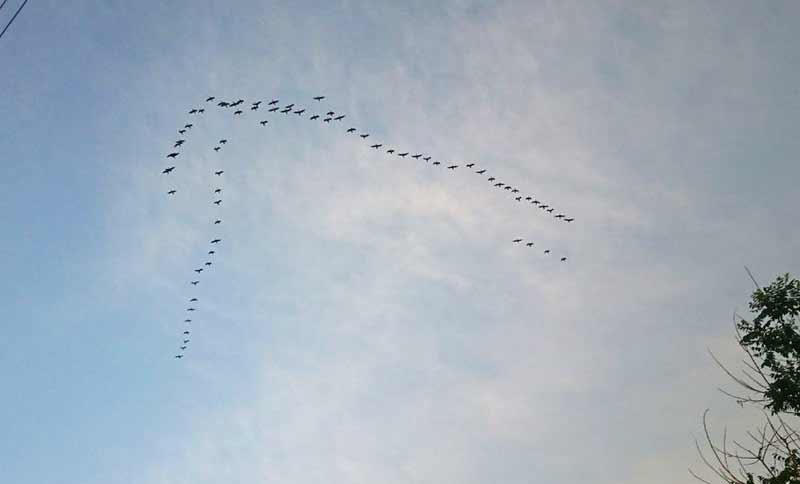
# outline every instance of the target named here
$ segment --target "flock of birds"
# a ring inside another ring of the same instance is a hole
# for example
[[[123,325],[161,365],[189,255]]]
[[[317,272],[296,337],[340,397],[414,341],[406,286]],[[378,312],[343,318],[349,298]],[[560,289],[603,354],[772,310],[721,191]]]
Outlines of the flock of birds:
[[[343,132],[369,144],[370,149],[383,150],[386,155],[423,161],[433,167],[442,167],[452,171],[462,168],[484,177],[492,186],[507,193],[520,203],[526,203],[557,220],[567,223],[574,222],[574,218],[558,211],[548,203],[539,200],[532,195],[523,194],[520,189],[511,184],[500,181],[477,163],[450,164],[444,163],[423,152],[412,152],[388,146],[381,142],[366,141],[371,135],[367,132],[360,132],[354,127],[349,127]],[[297,106],[293,102],[280,107],[278,99],[272,99],[262,109],[262,101],[258,100],[251,103],[248,110],[252,112],[263,110],[271,114],[291,114],[302,116],[313,109]],[[174,357],[182,360],[191,340],[191,316],[197,309],[198,297],[190,297],[186,309],[189,316],[184,321],[186,325],[182,332],[180,350]],[[220,237],[214,237],[209,243],[206,260],[193,270],[195,274],[189,283],[193,288],[200,284],[200,276],[212,266],[217,246],[223,242]],[[241,116],[245,114],[244,100],[228,101],[217,100],[214,96],[209,96],[205,101],[204,106],[214,106],[231,112],[235,116]],[[174,142],[172,151],[165,156],[170,160],[176,160],[194,124],[190,122],[177,131],[181,137]],[[308,116],[309,120],[332,124],[339,123],[345,119],[346,115],[329,110],[323,114],[314,113]],[[221,206],[223,189],[218,181],[226,171],[216,168],[212,173],[215,181],[213,185],[214,205]],[[535,247],[535,242],[521,238],[515,238],[510,242],[531,248]],[[187,113],[192,116],[204,115],[206,107],[195,107]],[[220,139],[212,149],[218,153],[227,143],[227,139]],[[162,169],[162,175],[171,175],[178,166],[173,165]],[[223,223],[222,219],[215,215],[212,223],[215,228]],[[169,197],[177,194],[177,188],[171,188],[166,192]],[[261,119],[258,124],[265,127],[270,121],[266,119]],[[312,98],[318,103],[326,98],[320,95]],[[551,249],[544,249],[543,254],[547,255],[551,253]],[[566,262],[568,257],[562,256],[559,261]]]

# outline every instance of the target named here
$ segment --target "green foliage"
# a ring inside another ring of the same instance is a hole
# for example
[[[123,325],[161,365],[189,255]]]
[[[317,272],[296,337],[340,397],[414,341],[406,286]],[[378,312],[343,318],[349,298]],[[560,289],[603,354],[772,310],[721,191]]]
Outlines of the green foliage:
[[[770,285],[754,292],[749,306],[751,311],[758,315],[751,321],[741,319],[737,324],[741,337],[740,343],[756,357],[760,360],[760,368],[768,382],[764,395],[767,401],[765,406],[774,414],[783,412],[800,415],[800,335],[798,331],[797,318],[800,313],[800,281],[787,274],[779,277]],[[767,484],[797,483],[793,480],[786,481],[763,481]]]
[[[796,451],[791,451],[787,457],[777,457],[778,460],[782,462],[784,468],[778,471],[777,465],[771,469],[775,474],[770,477],[764,477],[758,476],[759,484],[800,484],[800,461]],[[748,474],[748,478],[746,484],[755,484],[752,474]]]

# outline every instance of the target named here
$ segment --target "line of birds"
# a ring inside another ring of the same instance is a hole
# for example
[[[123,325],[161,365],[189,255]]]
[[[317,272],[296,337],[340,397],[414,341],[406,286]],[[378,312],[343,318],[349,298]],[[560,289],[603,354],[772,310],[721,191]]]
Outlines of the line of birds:
[[[527,202],[558,219],[568,223],[574,222],[574,218],[562,213],[554,213],[556,209],[531,195],[522,194],[520,190],[512,185],[497,180],[495,176],[489,175],[486,180],[495,187],[510,193],[517,202]],[[420,159],[433,166],[443,166],[450,171],[454,171],[462,166],[461,164],[445,164],[422,152],[414,153],[389,147],[384,153],[402,158],[409,157],[416,160]],[[308,110],[303,107],[296,107],[295,102],[279,107],[279,99],[272,99],[267,104],[266,111],[270,113],[294,114],[301,116]],[[220,108],[233,109],[233,115],[240,116],[244,114],[244,109],[239,107],[245,104],[243,98],[235,101],[217,101],[216,106]],[[326,123],[341,121],[347,116],[328,110],[324,115],[316,114],[309,116],[310,121],[321,119]],[[185,329],[182,333],[182,343],[179,347],[181,351],[175,355],[176,359],[182,359],[190,341],[191,330]],[[187,140],[183,137],[193,128],[193,123],[187,123],[178,132],[182,137],[174,142],[173,149],[181,149]],[[488,170],[472,162],[462,165],[468,169],[479,168],[472,171],[479,175],[487,175]],[[218,207],[222,204],[222,187],[215,187],[213,193],[215,199],[211,202]],[[356,128],[350,127],[344,131],[348,134],[355,134],[362,140],[369,138],[370,134],[365,132],[359,133]],[[515,238],[510,242],[530,248],[534,247],[536,243],[520,238]],[[196,116],[204,114],[206,110],[203,106],[189,109],[188,114]],[[212,265],[212,261],[208,260],[200,267],[193,270],[199,275]],[[192,297],[189,301],[190,306],[186,308],[187,313],[197,311],[194,303],[199,302],[198,298]],[[218,153],[229,140],[222,138],[212,149]],[[259,100],[251,103],[249,110],[254,111],[261,109],[262,101]],[[162,174],[169,175],[177,168],[174,164],[163,169]],[[173,160],[180,156],[180,151],[172,151],[165,156]],[[374,143],[368,146],[378,151],[384,147],[384,143]],[[210,240],[210,245],[215,247],[223,241],[217,237]],[[219,169],[212,172],[215,176],[220,177],[224,174],[224,170]],[[170,196],[174,196],[178,189],[172,188],[166,192]],[[208,104],[216,100],[215,96],[210,96],[204,101]],[[313,101],[321,102],[326,96],[314,96]],[[223,220],[214,217],[213,226],[221,224]],[[200,279],[189,281],[194,288],[200,283]],[[260,126],[266,126],[270,121],[264,119],[259,121]],[[208,252],[208,256],[213,256],[216,252],[212,247]],[[551,253],[551,249],[546,249],[542,252],[546,255]],[[559,261],[566,262],[568,257],[562,256]],[[183,321],[188,324],[192,323],[192,319],[188,318]]]

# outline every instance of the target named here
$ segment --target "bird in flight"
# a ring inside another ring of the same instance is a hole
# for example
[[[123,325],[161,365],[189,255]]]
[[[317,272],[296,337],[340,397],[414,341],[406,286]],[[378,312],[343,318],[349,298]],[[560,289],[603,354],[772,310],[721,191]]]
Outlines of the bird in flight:
[[[460,165],[451,165],[446,168],[453,170],[454,170]]]
[[[567,259],[567,257],[563,257],[559,260],[562,262],[565,262]]]
[[[214,174],[218,176],[222,176],[220,175],[224,173],[224,171],[222,170],[218,171],[215,171]]]
[[[435,165],[439,165],[442,164],[438,161],[435,161],[431,164]]]
[[[570,222],[574,221],[574,218],[565,218],[564,221],[566,222]]]
[[[512,240],[513,243],[519,243],[523,241],[523,239],[519,238]]]
[[[175,358],[180,359],[184,356],[182,355],[178,354],[180,355],[175,355]]]
[[[214,221],[214,224],[220,224],[221,222],[222,221],[218,219]]]
[[[489,177],[488,180],[489,181],[491,182],[496,180],[496,178],[494,177]]]
[[[162,171],[162,174],[168,174],[172,172],[175,168],[175,166],[172,166],[167,168]]]
[[[273,107],[268,110],[268,112],[273,112],[278,111],[279,108],[277,107]]]
[[[195,308],[191,307],[187,308],[187,311],[190,312],[194,312],[195,310]]]
[[[546,210],[546,212],[551,213],[554,211],[554,208],[550,208]]]
[[[428,157],[424,157],[423,160],[427,162],[429,162],[431,158],[431,156],[426,156]]]
[[[549,254],[550,252],[550,250],[548,249],[544,251],[544,254]]]
[[[215,253],[215,251],[212,250],[207,253],[210,255],[216,254]]]
[[[184,350],[188,347],[186,346],[181,346],[180,349],[182,350]]]
[[[335,112],[331,111],[330,111],[325,114],[328,116],[334,116]]]
[[[190,323],[193,321],[190,319],[185,319],[184,322],[186,323]]]
[[[191,298],[189,302],[196,302],[199,300],[196,298]]]
[[[319,119],[320,116],[318,115],[314,115],[309,118],[310,120],[314,120]]]
[[[206,102],[210,102],[214,100],[216,98],[213,96],[211,96],[206,99]]]
[[[221,242],[221,239],[214,239],[209,243],[214,244]]]
[[[180,139],[175,142],[174,147],[176,148],[182,145],[185,141],[184,139]]]
[[[321,100],[325,99],[325,96],[317,96],[313,98],[313,99],[317,101],[321,101]]]
[[[172,152],[165,157],[170,158],[175,158],[181,153],[176,152]]]
[[[193,109],[189,111],[189,114],[195,114],[199,111],[197,109]]]
[[[293,112],[295,113],[293,114],[302,115],[305,111],[305,109],[301,109]]]
[[[381,145],[383,144],[375,144],[370,146],[372,147],[370,148],[378,149],[383,146]]]
[[[266,126],[264,125],[268,124],[268,121],[267,120],[263,120],[259,122],[262,126]]]
[[[193,124],[187,124],[183,127],[186,129],[191,129],[193,126]]]
[[[348,128],[350,129],[346,130],[347,133],[351,133],[356,131],[356,128]]]
[[[327,117],[323,119],[323,123],[324,122],[328,123],[331,122],[332,118],[331,117]]]
[[[497,187],[502,187],[504,184],[501,182],[496,183],[494,186]]]
[[[468,168],[470,168],[474,167],[475,163],[471,163],[464,165]]]
[[[486,171],[486,169],[482,169],[482,170],[477,171],[474,173],[480,174],[484,174]]]
[[[398,156],[401,157],[405,157],[410,153],[406,152],[403,152],[405,153],[399,153]]]
[[[533,242],[529,242],[525,244],[529,247],[533,247],[534,245],[534,243]]]
[[[185,135],[186,131],[185,129],[180,129],[182,130],[178,130],[179,134],[183,135],[184,133]]]
[[[184,339],[183,342],[185,344],[189,343],[191,341],[188,339]]]
[[[340,121],[346,117],[345,115],[340,115],[334,118],[332,118],[336,121]]]
[[[389,149],[388,148],[387,153],[391,154],[395,152],[395,150],[393,149]]]
[[[171,190],[166,193],[169,195],[174,195],[176,192],[176,190],[174,189]]]
[[[365,138],[369,137],[369,134],[360,134],[362,135],[358,135],[363,139],[367,139]]]
[[[423,154],[417,154],[410,156],[415,159],[419,159],[422,155]]]
[[[519,191],[518,189],[514,188],[512,191],[512,193],[518,193]]]
[[[523,197],[519,196],[515,198],[516,201],[521,202],[522,198]]]
[[[222,202],[222,200],[220,199],[213,202],[213,203],[217,205],[220,205]]]
[[[284,109],[292,109],[294,107],[294,103],[284,106]]]
[[[513,188],[509,185],[508,184],[505,188],[504,186],[504,190],[510,190]]]
[[[236,110],[234,113],[234,115],[240,115],[244,112],[241,110]]]
[[[202,114],[203,112],[204,114],[205,110],[204,108],[200,108],[198,111],[198,113]]]
[[[215,152],[216,150],[217,152],[222,148],[218,146],[217,146],[213,148]]]
[[[195,269],[194,271],[199,274],[200,273],[203,271],[203,268],[197,268],[199,269]]]
[[[222,189],[220,188],[216,188],[214,191],[214,193],[221,193]]]
[[[217,105],[221,107],[227,107],[231,104],[224,101],[220,101]]]
[[[272,100],[267,104],[270,105],[274,105],[278,104],[279,100],[278,99],[274,99]]]
[[[191,333],[188,331],[189,330],[183,332],[184,335],[188,335]]]
[[[563,214],[559,214],[555,215],[555,218],[563,218],[566,216]]]
[[[197,286],[195,285],[199,284],[199,281],[191,281],[191,284]]]
[[[227,143],[227,139],[222,139],[218,142],[221,144],[225,144]]]
[[[280,111],[280,112],[284,114],[289,114],[287,113],[291,112],[291,108],[286,108]]]
[[[212,262],[208,261],[206,263],[205,261],[205,266],[211,266],[212,264]]]
[[[254,106],[261,106],[259,105],[263,102],[259,100],[260,101],[256,101],[251,104]]]

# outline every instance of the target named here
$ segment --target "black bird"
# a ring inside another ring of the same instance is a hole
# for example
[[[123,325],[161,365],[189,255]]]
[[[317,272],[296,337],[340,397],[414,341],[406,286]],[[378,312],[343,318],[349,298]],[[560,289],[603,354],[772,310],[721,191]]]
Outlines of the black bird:
[[[190,312],[194,312],[195,310],[195,308],[191,307],[187,308],[187,311]]]
[[[504,188],[506,190],[510,190],[513,188],[509,185]]]
[[[199,274],[200,273],[204,270],[201,268],[197,268],[199,269],[195,269],[194,271]]]
[[[544,254],[549,254],[550,252],[550,250],[548,249],[544,251]]]
[[[331,117],[327,117],[323,119],[323,123],[324,122],[328,123],[331,122],[332,118]]]
[[[214,193],[221,193],[222,189],[220,188],[218,188],[214,190]]]
[[[252,105],[255,106],[260,106],[260,105],[262,101],[258,100],[260,101],[253,102]]]
[[[172,172],[175,168],[175,166],[172,166],[167,168],[162,171],[162,174],[168,174]]]
[[[218,151],[222,148],[218,146],[217,146],[213,148],[215,150],[213,151]]]
[[[339,121],[345,118],[347,116],[343,115],[340,115],[334,118],[335,121]]]
[[[525,244],[529,247],[531,247],[535,244],[533,242],[529,242]]]
[[[393,149],[388,149],[387,152],[388,153],[392,154],[393,153],[396,151]]]
[[[398,156],[401,157],[405,157],[410,153],[406,152],[403,152],[405,153],[399,153]]]
[[[335,113],[332,111],[330,111],[325,114],[328,116],[334,116]]]
[[[185,319],[184,322],[186,323],[190,323],[193,321],[190,319]]]
[[[175,355],[175,358],[180,359],[184,356],[182,355],[178,354],[180,355]]]
[[[563,257],[559,260],[562,262],[565,262],[567,259],[567,257]]]
[[[181,346],[180,349],[182,350],[184,350],[188,347],[186,346]]]
[[[224,171],[222,170],[218,171],[215,171],[214,174],[218,176],[222,176],[220,175],[224,173]]]
[[[193,109],[189,111],[189,114],[195,114],[197,113],[197,109]]]
[[[210,255],[216,254],[215,253],[215,251],[212,250],[207,253]]]
[[[546,212],[551,213],[554,211],[554,208],[550,208],[546,210]]]
[[[554,218],[563,218],[566,216],[563,214],[559,214],[554,216],[556,217]]]
[[[358,136],[362,137],[361,138],[365,139],[370,136],[368,135],[370,134],[362,134]]]
[[[213,203],[217,205],[220,205],[222,202],[222,200],[220,199],[213,202]]]
[[[199,281],[191,281],[191,284],[197,286],[195,285],[199,284]]]
[[[502,187],[504,184],[501,182],[496,183],[494,186],[497,187]]]
[[[239,99],[234,103],[230,105],[233,106],[237,106],[243,103],[244,101],[243,99]]]
[[[321,100],[325,99],[325,96],[317,96],[313,98],[313,99],[317,101],[321,101]]]
[[[515,198],[516,201],[521,202],[522,198],[523,197],[519,196]]]
[[[566,222],[570,222],[574,221],[574,218],[565,218],[564,221]]]
[[[454,170],[460,165],[451,165],[446,168],[453,170]]]
[[[481,169],[483,170],[476,171],[475,173],[479,174],[483,174],[488,170],[484,169]]]
[[[512,240],[513,243],[519,243],[523,241],[523,239],[519,238]]]
[[[230,104],[226,102],[222,101],[220,101],[217,105],[221,107],[228,107]]]
[[[290,109],[290,110],[294,107],[294,103],[284,106],[284,109]]]
[[[541,209],[545,209],[549,207],[549,205],[543,204],[541,204],[540,207]]]
[[[175,142],[174,147],[176,148],[182,145],[185,141],[184,139],[180,139]]]
[[[274,99],[267,104],[269,105],[276,105],[279,101],[280,100]]]
[[[208,261],[210,262],[205,262],[206,267],[207,266],[211,266],[212,264],[212,262]]]
[[[188,339],[184,339],[183,342],[185,344],[189,343],[191,341]]]
[[[494,177],[489,177],[488,180],[489,181],[491,182],[496,180],[496,178]]]
[[[176,192],[176,190],[174,189],[171,190],[166,193],[169,195],[174,195]]]
[[[240,115],[244,112],[241,110],[236,110],[234,113],[234,115]]]
[[[193,126],[193,124],[187,124],[183,127],[186,129],[191,129]]]
[[[200,108],[198,111],[198,113],[204,113],[205,111],[205,109],[204,108]]]
[[[250,109],[254,111],[259,109],[259,106],[255,105],[252,105]]]
[[[472,163],[464,165],[468,168],[470,168],[474,167],[475,163]]]
[[[531,202],[534,203],[532,204],[539,205],[541,202],[535,199]]]
[[[184,335],[188,335],[191,333],[188,331],[184,331],[183,333]]]
[[[310,120],[314,120],[319,119],[320,116],[318,115],[314,115],[309,118]]]
[[[218,219],[214,221],[214,224],[220,224],[221,222],[222,221]]]
[[[350,128],[345,132],[350,133],[355,132],[356,130],[356,128]]]
[[[206,101],[207,102],[213,101],[216,98],[213,96],[211,96],[207,98]]]
[[[422,155],[423,154],[417,154],[410,156],[415,159],[419,159]]]
[[[383,144],[375,144],[370,146],[372,147],[370,148],[378,149],[383,146],[381,145]]]
[[[512,193],[518,193],[519,191],[518,189],[514,188],[512,191]]]
[[[528,196],[526,197],[525,198],[526,201],[531,201],[532,199],[532,197]]]
[[[165,157],[170,158],[175,158],[181,153],[176,152],[172,152]]]
[[[214,244],[221,242],[221,239],[214,239],[209,243]]]
[[[227,139],[222,139],[218,142],[221,144],[225,144],[227,143]]]
[[[435,165],[439,165],[442,164],[438,161],[435,161],[431,164]]]
[[[263,120],[259,122],[262,126],[266,126],[264,125],[268,124],[268,121],[267,120]]]
[[[278,110],[280,108],[276,107],[275,107],[268,109],[268,112],[274,112]]]
[[[196,302],[199,300],[196,298],[191,298],[189,302]]]
[[[427,162],[429,162],[431,158],[431,156],[427,156],[429,157],[424,157],[423,160]]]
[[[305,111],[305,109],[301,109],[293,112],[295,113],[293,114],[302,115]]]
[[[286,108],[280,111],[280,112],[284,114],[286,114],[290,112],[291,112],[291,108]]]

